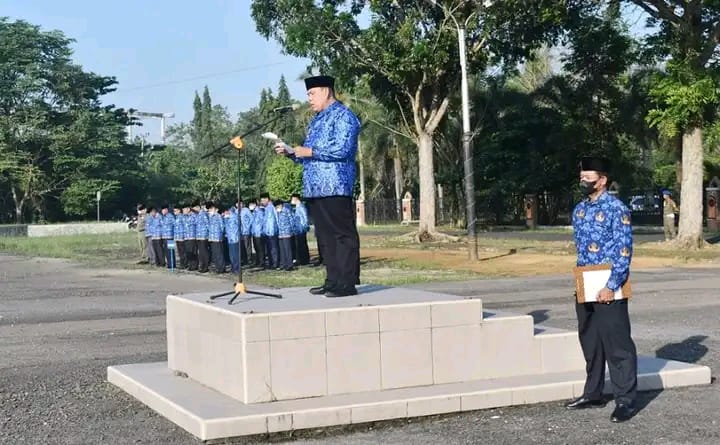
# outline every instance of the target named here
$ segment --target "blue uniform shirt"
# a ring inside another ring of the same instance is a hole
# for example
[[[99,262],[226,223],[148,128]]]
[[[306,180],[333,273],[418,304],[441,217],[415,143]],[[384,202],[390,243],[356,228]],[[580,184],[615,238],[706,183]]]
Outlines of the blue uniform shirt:
[[[251,228],[253,238],[254,237],[261,238],[264,234],[264,230],[265,216],[263,207],[257,207],[253,212],[253,218]]]
[[[174,215],[168,212],[167,214],[160,216],[160,225],[161,235],[162,239],[173,239],[174,231],[174,219],[175,221]]]
[[[184,241],[186,237],[186,231],[185,216],[181,214],[176,215],[172,215],[175,217],[174,222],[174,239],[177,241]]]
[[[278,220],[278,236],[282,238],[287,238],[293,236],[295,232],[294,221],[293,214],[289,204],[284,204],[282,210],[277,214]]]
[[[209,227],[208,236],[208,241],[219,242],[223,240],[224,234],[224,221],[222,215],[216,213],[208,214]]]
[[[197,216],[192,210],[189,214],[183,215],[183,219],[185,227],[185,240],[192,240],[196,239],[196,222]]]
[[[588,199],[581,201],[575,208],[573,212],[573,225],[575,242],[577,250],[577,266],[604,264],[611,264],[611,275],[605,287],[616,292],[628,278],[632,252],[632,230],[629,210],[620,200],[605,192],[593,202]]]
[[[156,214],[155,216],[149,215],[146,220],[146,236],[150,237],[153,239],[160,239],[161,237],[160,215]]]
[[[295,234],[302,234],[307,233],[309,227],[309,223],[307,211],[306,207],[300,202],[295,208],[294,212],[295,230]]]
[[[241,232],[242,236],[250,236],[252,233],[252,229],[253,215],[249,208],[243,207],[240,212]]]
[[[239,242],[239,217],[237,213],[231,211],[229,215],[224,215],[224,220],[225,232],[227,239],[228,243],[234,244]]]
[[[205,210],[201,210],[201,211],[197,213],[195,220],[196,234],[196,239],[201,240],[208,240],[209,228],[208,214]]]
[[[296,162],[303,164],[303,195],[307,198],[314,198],[334,196],[352,196],[352,191],[355,183],[356,171],[355,159],[358,145],[358,137],[360,129],[360,123],[356,115],[338,100],[314,116],[309,125],[307,135],[303,145],[312,149],[312,158],[294,158]]]
[[[263,230],[263,234],[269,237],[274,236],[278,236],[278,219],[276,210],[272,204],[268,204],[265,208],[265,220]]]

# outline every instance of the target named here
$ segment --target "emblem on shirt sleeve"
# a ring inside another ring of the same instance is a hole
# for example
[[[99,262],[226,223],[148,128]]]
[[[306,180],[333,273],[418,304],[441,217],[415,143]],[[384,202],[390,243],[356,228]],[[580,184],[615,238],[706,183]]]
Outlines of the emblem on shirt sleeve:
[[[630,251],[627,247],[623,247],[620,252],[621,256],[624,257],[629,257],[630,255]]]
[[[631,223],[630,216],[627,214],[623,214],[621,220],[623,225],[628,225]]]
[[[579,218],[583,218],[585,216],[585,212],[584,209],[580,209],[576,212],[576,216]]]
[[[598,222],[602,222],[605,221],[606,217],[604,213],[602,212],[598,212],[595,216],[595,220]]]
[[[595,253],[599,252],[600,248],[597,243],[593,242],[588,245],[588,250],[591,252]]]

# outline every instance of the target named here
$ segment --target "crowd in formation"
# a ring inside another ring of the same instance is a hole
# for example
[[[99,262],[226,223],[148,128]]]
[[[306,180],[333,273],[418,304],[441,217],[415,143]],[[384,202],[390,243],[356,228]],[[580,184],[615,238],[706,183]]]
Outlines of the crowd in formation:
[[[138,205],[138,235],[142,258],[154,266],[183,269],[205,273],[211,271],[217,273],[238,272],[241,264],[275,270],[293,270],[296,265],[309,265],[310,259],[307,241],[307,233],[309,228],[308,213],[299,195],[293,195],[290,202],[279,200],[271,201],[269,194],[262,194],[258,203],[255,199],[248,200],[247,205],[241,200],[231,207],[223,207],[213,202],[187,204],[174,206],[164,205],[158,209],[151,206]]]

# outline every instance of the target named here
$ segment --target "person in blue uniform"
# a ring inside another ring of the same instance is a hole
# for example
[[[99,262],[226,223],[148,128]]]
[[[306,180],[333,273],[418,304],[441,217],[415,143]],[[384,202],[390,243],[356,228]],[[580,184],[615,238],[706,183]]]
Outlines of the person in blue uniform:
[[[253,255],[252,238],[252,223],[253,217],[251,207],[254,209],[254,199],[250,199],[247,206],[240,202],[240,220],[239,220],[241,227],[241,241],[243,248],[244,255],[241,259],[241,264],[246,265],[251,264]]]
[[[146,227],[145,234],[148,241],[148,250],[150,265],[159,266],[160,262],[157,253],[161,249],[159,245],[160,241],[160,233],[159,220],[156,207],[150,206],[148,209],[148,214],[146,217],[145,223]]]
[[[195,222],[198,265],[198,272],[203,273],[207,273],[209,269],[209,247],[208,240],[209,226],[208,215],[206,208],[202,208],[199,203],[195,203],[193,207],[196,214]]]
[[[185,245],[186,231],[185,217],[181,214],[181,206],[179,205],[173,208],[174,222],[174,235],[176,254],[176,260],[177,262],[176,267],[180,269],[187,269],[187,261]]]
[[[169,204],[163,204],[161,208],[160,225],[162,242],[161,243],[162,254],[164,259],[164,263],[169,269],[173,263],[174,265],[174,258],[170,257],[174,254],[168,249],[167,242],[173,239],[174,221],[174,217],[169,211]]]
[[[293,194],[291,198],[291,203],[294,208],[293,212],[295,232],[294,238],[295,250],[295,257],[297,265],[308,265],[310,261],[309,250],[307,240],[307,233],[309,229],[308,213],[306,208],[301,199],[299,194]]]
[[[255,252],[255,266],[259,267],[263,267],[265,263],[265,247],[264,226],[265,216],[263,207],[258,205],[253,211],[252,229],[253,245]]]
[[[577,266],[608,264],[612,267],[606,286],[597,294],[597,302],[576,304],[579,337],[586,364],[587,372],[583,395],[565,406],[570,409],[578,409],[604,406],[603,389],[605,378],[605,363],[607,362],[616,406],[611,416],[612,422],[623,422],[633,417],[637,411],[635,404],[637,385],[637,357],[635,344],[632,339],[627,299],[615,300],[613,295],[628,279],[633,247],[630,211],[621,201],[607,192],[610,163],[607,159],[595,157],[585,157],[580,162],[580,187],[585,197],[574,209],[572,222],[577,253]]]
[[[190,204],[186,204],[183,208],[183,221],[185,228],[185,249],[187,270],[196,271],[198,268],[196,235],[196,213],[191,208]]]
[[[327,297],[343,297],[357,294],[356,285],[359,275],[359,238],[356,226],[355,211],[352,200],[352,192],[356,177],[356,167],[355,163],[360,125],[358,118],[351,110],[335,98],[333,77],[317,76],[305,79],[309,104],[316,114],[310,123],[303,145],[290,149],[285,143],[278,143],[275,148],[277,153],[286,155],[303,165],[303,197],[308,200],[308,207],[315,225],[318,242],[326,267],[326,279],[323,285],[310,289],[311,294],[323,294]]]
[[[239,213],[236,211],[232,211],[232,209],[228,209],[223,213],[225,234],[228,245],[228,250],[232,273],[238,273],[240,265],[240,254],[239,250],[240,248]]]
[[[261,202],[265,202],[265,216],[264,229],[263,233],[265,237],[266,245],[266,253],[267,259],[265,267],[269,269],[279,269],[280,265],[279,260],[278,223],[278,217],[277,212],[272,202],[267,198],[261,198]]]
[[[293,270],[293,261],[292,246],[294,231],[294,218],[289,204],[285,203],[281,200],[277,200],[274,203],[278,218],[278,232],[279,254],[279,265],[282,270],[289,271]]]
[[[209,202],[205,205],[208,211],[208,221],[209,225],[208,236],[208,240],[210,251],[212,270],[216,273],[225,273],[225,263],[223,247],[224,232],[224,223],[223,218],[219,211],[218,207],[213,202]]]

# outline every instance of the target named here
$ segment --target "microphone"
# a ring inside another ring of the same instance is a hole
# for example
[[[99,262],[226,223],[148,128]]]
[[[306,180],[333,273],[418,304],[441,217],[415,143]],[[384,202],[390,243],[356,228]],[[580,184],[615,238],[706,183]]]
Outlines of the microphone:
[[[296,104],[291,104],[293,105],[290,105],[279,107],[272,109],[272,112],[277,113],[282,113],[290,111],[294,111],[300,108],[300,105]]]

